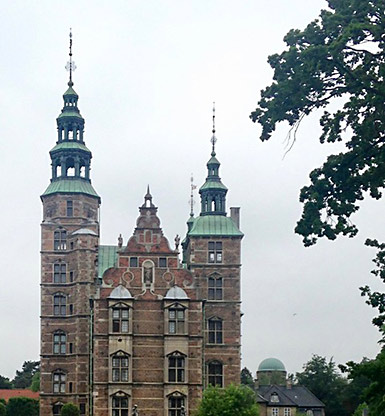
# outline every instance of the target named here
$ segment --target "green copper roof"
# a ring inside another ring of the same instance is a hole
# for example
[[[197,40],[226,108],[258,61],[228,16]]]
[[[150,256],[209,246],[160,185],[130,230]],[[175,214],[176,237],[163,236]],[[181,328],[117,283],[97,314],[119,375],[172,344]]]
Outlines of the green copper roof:
[[[220,163],[216,157],[214,156],[213,155],[207,163],[207,165],[211,165],[213,164],[220,165]]]
[[[192,230],[188,232],[188,236],[215,236],[242,237],[243,233],[239,230],[233,220],[229,217],[221,215],[204,215],[196,218],[193,225],[191,229]]]
[[[278,359],[274,358],[267,358],[261,362],[258,368],[258,371],[286,371],[284,364]]]
[[[70,149],[68,150],[74,149],[78,149],[83,150],[87,152],[90,152],[90,150],[82,143],[75,141],[63,141],[56,145],[50,152],[54,152],[59,150],[63,150]]]
[[[223,185],[221,181],[216,180],[212,180],[208,179],[200,188],[200,192],[201,190],[210,189],[220,189],[227,190],[228,188],[224,185]]]
[[[99,195],[98,195],[89,181],[80,179],[66,179],[62,178],[64,179],[59,179],[52,182],[50,184],[42,196],[58,193],[76,193],[85,194],[96,197],[100,199]]]
[[[110,268],[116,266],[117,259],[118,257],[117,253],[118,247],[116,246],[112,246],[100,245],[98,249],[98,278],[102,278],[105,271]]]
[[[75,117],[83,119],[79,112],[73,111],[72,109],[68,111],[67,110],[63,110],[63,111],[58,117],[58,119],[65,117]]]
[[[64,94],[64,96],[69,95],[73,95],[78,96],[78,95],[72,87],[70,86],[66,91]]]

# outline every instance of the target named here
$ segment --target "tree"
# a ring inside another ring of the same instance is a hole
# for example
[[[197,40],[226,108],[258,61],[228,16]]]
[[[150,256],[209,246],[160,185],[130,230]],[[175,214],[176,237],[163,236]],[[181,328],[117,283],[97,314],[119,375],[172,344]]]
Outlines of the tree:
[[[38,361],[26,361],[23,363],[22,370],[20,371],[16,371],[16,375],[13,381],[12,382],[14,387],[23,389],[25,388],[29,388],[32,382],[32,379],[34,375],[40,368],[40,362]]]
[[[325,404],[325,413],[329,416],[343,416],[348,415],[342,404],[343,400],[343,392],[348,382],[338,373],[335,362],[331,359],[327,362],[326,357],[322,357],[315,354],[303,367],[303,372],[295,374],[298,384],[306,387],[319,399]]]
[[[318,19],[312,22],[303,30],[291,30],[284,39],[288,48],[283,53],[269,56],[269,62],[274,71],[274,82],[263,91],[257,109],[249,115],[253,121],[262,124],[261,140],[269,140],[278,122],[287,121],[291,127],[289,135],[294,142],[297,129],[302,119],[316,109],[325,109],[319,121],[322,128],[321,142],[344,142],[347,151],[329,156],[323,166],[312,171],[310,175],[311,184],[302,188],[299,199],[303,204],[303,213],[294,231],[303,236],[305,247],[314,244],[320,236],[333,240],[340,234],[352,237],[359,231],[350,218],[359,208],[359,202],[368,196],[377,199],[381,199],[385,181],[385,109],[383,104],[385,97],[385,39],[382,35],[385,31],[385,0],[328,0],[329,10],[322,10]],[[372,293],[367,286],[361,289],[363,296],[367,296],[368,303],[379,310],[380,316],[374,323],[382,328],[385,321],[385,294],[377,292]],[[366,244],[379,250],[377,257],[381,259],[381,279],[385,279],[384,268],[385,246],[369,239]],[[332,113],[328,112],[328,105],[341,97],[344,103],[337,101],[338,110]]]
[[[4,404],[0,402],[0,416],[6,416],[6,408],[5,404]]]
[[[33,375],[30,387],[31,390],[35,392],[39,392],[40,390],[40,371],[38,371]]]
[[[258,406],[255,399],[255,394],[249,387],[241,385],[241,386],[230,385],[226,388],[221,388],[209,386],[204,392],[202,400],[197,411],[196,416],[258,416]]]
[[[12,384],[8,378],[0,375],[0,389],[12,389]]]
[[[255,388],[254,380],[250,371],[247,367],[244,367],[241,371],[241,377],[240,375],[241,383],[241,384],[245,385],[253,389]]]
[[[67,403],[65,404],[64,404],[61,410],[60,416],[80,416],[80,412],[79,407],[72,403]]]
[[[370,380],[370,384],[363,392],[362,399],[369,405],[369,415],[381,415],[385,414],[385,347],[383,347],[381,351],[374,360],[365,360],[360,363],[349,362],[345,368],[345,369],[349,374],[349,378],[354,379],[362,377],[366,377]]]
[[[22,397],[13,397],[15,398],[10,398],[7,404],[7,416],[39,416],[39,401],[34,399]]]

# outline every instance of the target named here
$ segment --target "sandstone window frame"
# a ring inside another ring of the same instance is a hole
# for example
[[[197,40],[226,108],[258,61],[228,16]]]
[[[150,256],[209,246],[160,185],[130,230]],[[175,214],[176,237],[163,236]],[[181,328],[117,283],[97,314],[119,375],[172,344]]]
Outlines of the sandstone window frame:
[[[224,290],[223,283],[223,278],[220,274],[216,273],[212,273],[208,278],[208,286],[207,299],[210,300],[215,301],[219,301],[223,300],[223,294]]]
[[[67,231],[63,228],[59,228],[53,231],[53,247],[54,251],[65,251],[67,248]]]
[[[53,272],[52,282],[56,284],[59,284],[66,283],[67,279],[67,264],[61,260],[60,259],[54,263],[53,264]]]
[[[53,294],[52,299],[53,308],[52,312],[53,316],[55,316],[62,317],[67,316],[67,296],[66,294],[61,292],[56,292],[58,293]]]
[[[167,415],[170,416],[185,416],[185,411],[187,399],[187,397],[183,394],[178,391],[175,391],[167,396]]]
[[[187,359],[186,355],[178,351],[175,351],[167,355],[167,367],[168,369],[167,374],[169,383],[186,383],[186,371]]]
[[[224,330],[223,332],[224,324],[224,320],[218,316],[214,316],[207,319],[207,343],[213,345],[220,345],[224,344]]]
[[[214,387],[218,386],[219,387],[224,387],[224,366],[222,362],[218,360],[212,360],[206,363],[207,386],[208,385],[210,385]]]
[[[128,335],[132,334],[132,305],[125,302],[117,301],[119,302],[111,303],[109,305],[109,333],[115,335]]]
[[[65,394],[67,390],[66,385],[67,379],[67,375],[65,371],[60,369],[59,369],[52,371],[52,392],[55,394]]]
[[[110,374],[111,374],[110,378],[113,383],[129,383],[131,378],[130,375],[130,358],[131,358],[129,354],[121,350],[111,354],[111,370]]]
[[[187,308],[179,303],[174,303],[167,308],[167,333],[171,335],[185,335],[187,332]]]
[[[65,403],[58,401],[60,402],[55,402],[52,406],[52,412],[53,416],[60,416],[61,410],[64,404]]]
[[[52,347],[52,351],[54,355],[65,355],[67,352],[67,333],[62,330],[57,330],[53,332],[52,336],[52,340],[53,344]]]
[[[223,242],[221,241],[208,241],[208,263],[213,264],[217,263],[222,265],[223,261]]]
[[[126,393],[122,391],[119,391],[111,395],[111,415],[114,416],[129,416],[130,404],[130,396]]]
[[[72,209],[74,208],[73,205],[73,200],[67,200],[66,203],[66,216],[69,217],[73,217],[74,210]]]

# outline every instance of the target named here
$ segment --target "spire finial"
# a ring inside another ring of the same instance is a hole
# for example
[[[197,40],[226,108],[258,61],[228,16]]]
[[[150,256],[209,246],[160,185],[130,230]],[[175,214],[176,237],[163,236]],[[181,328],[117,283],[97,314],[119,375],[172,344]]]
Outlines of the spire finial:
[[[69,45],[69,60],[67,63],[66,68],[68,72],[69,70],[69,80],[68,84],[71,88],[74,85],[72,79],[72,72],[75,71],[76,67],[75,63],[76,62],[72,61],[72,27],[70,30],[69,36],[70,40]]]
[[[191,185],[190,202],[190,217],[194,217],[194,204],[195,204],[193,191],[196,189],[196,185],[193,184],[194,178],[193,179],[193,174],[191,174],[190,183],[191,181]]]
[[[217,140],[216,136],[215,135],[216,130],[215,129],[215,102],[213,102],[213,121],[212,136],[211,140],[212,146],[212,151],[211,155],[214,156],[216,155],[215,150],[215,144]]]

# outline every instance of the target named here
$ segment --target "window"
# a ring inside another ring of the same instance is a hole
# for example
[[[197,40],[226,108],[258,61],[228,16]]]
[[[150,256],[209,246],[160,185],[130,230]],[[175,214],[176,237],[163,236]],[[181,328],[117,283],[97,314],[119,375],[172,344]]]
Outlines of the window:
[[[306,415],[309,416],[313,416],[314,414],[312,410],[307,410]]]
[[[221,362],[217,361],[211,361],[208,365],[207,367],[208,383],[209,384],[213,386],[223,387],[223,366]]]
[[[171,382],[177,383],[184,382],[185,380],[185,357],[179,353],[175,352],[168,357],[168,381]]]
[[[54,295],[53,299],[54,307],[54,315],[57,316],[65,316],[66,314],[66,296],[62,294],[56,294],[58,295]]]
[[[279,409],[277,408],[272,408],[272,416],[278,416],[279,414]]]
[[[74,280],[74,275],[73,271],[70,271],[70,282],[73,282]]]
[[[138,267],[138,257],[130,257],[130,267]]]
[[[112,332],[117,333],[128,333],[129,329],[129,311],[128,307],[122,306],[118,307],[114,307],[112,310]]]
[[[159,258],[159,267],[162,268],[166,268],[167,266],[167,258]]]
[[[67,200],[66,213],[67,217],[72,217],[73,215],[73,201],[71,200]]]
[[[56,354],[66,354],[66,334],[62,331],[58,331],[53,334],[53,353]]]
[[[222,263],[222,242],[208,242],[208,262],[211,263]]]
[[[58,371],[53,373],[53,392],[56,393],[65,393],[66,389],[65,387],[66,381],[66,375],[64,372]]]
[[[279,398],[277,393],[272,393],[270,399],[271,402],[274,403],[279,403]]]
[[[208,299],[211,300],[222,300],[223,298],[223,281],[222,277],[216,276],[214,277],[209,277],[208,282]]]
[[[183,416],[184,414],[184,405],[185,401],[183,396],[179,395],[173,395],[169,397],[168,402],[168,416]]]
[[[63,404],[61,403],[55,403],[53,406],[52,411],[53,409],[53,416],[60,416],[61,410],[63,406]]]
[[[213,344],[222,344],[223,342],[223,321],[219,318],[212,318],[208,320],[208,343]]]
[[[129,356],[123,352],[119,352],[119,353],[113,355],[112,358],[112,381],[117,382],[128,382],[129,376],[128,378],[129,362]]]
[[[284,408],[284,416],[291,416],[291,408]]]
[[[66,231],[64,230],[58,230],[54,232],[54,250],[66,250]]]
[[[184,334],[185,330],[185,311],[183,308],[179,307],[175,307],[173,308],[169,308],[168,316],[169,320],[168,322],[169,326],[169,333],[172,334]]]
[[[85,415],[86,413],[86,404],[84,403],[80,403],[79,405],[80,415]]]
[[[129,403],[128,396],[123,393],[116,393],[112,398],[112,416],[129,416]]]
[[[64,263],[55,263],[54,266],[54,272],[53,279],[54,283],[65,283],[66,281],[66,264]]]

